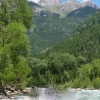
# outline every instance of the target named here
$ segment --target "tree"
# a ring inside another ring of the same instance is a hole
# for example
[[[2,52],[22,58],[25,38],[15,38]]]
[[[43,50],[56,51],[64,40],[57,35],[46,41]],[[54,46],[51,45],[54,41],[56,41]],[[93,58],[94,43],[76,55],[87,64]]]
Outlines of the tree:
[[[2,0],[1,7],[1,18],[2,20],[5,24],[6,25],[12,22],[16,22],[20,23],[20,22],[24,24],[22,25],[26,25],[25,26],[28,30],[33,24],[33,11],[27,3],[27,0]]]
[[[0,36],[1,34],[0,41],[0,82],[2,82],[6,84],[12,84],[12,83],[16,85],[17,87],[18,85],[22,88],[23,88],[27,85],[28,79],[29,75],[30,77],[31,70],[28,65],[27,60],[26,62],[26,57],[27,57],[30,51],[29,42],[27,35],[25,33],[27,29],[31,28],[33,21],[33,12],[27,3],[27,1],[25,0],[2,0],[1,4],[0,15]]]
[[[81,81],[86,79],[88,77],[90,80],[91,78],[91,74],[93,73],[91,73],[93,68],[91,64],[85,64],[83,65],[78,69],[79,73],[79,77],[81,80]]]
[[[22,24],[16,22],[8,24],[6,28],[5,29],[4,36],[5,36],[2,48],[0,50],[0,63],[1,67],[0,71],[2,72],[2,78],[1,78],[3,82],[7,84],[11,84],[12,83],[17,85],[18,87],[18,83],[19,84],[21,88],[25,87],[27,82],[27,76],[28,76],[30,72],[30,68],[28,66],[27,61],[26,63],[25,59],[27,56],[29,52],[29,42],[27,36],[25,34],[25,30],[26,30],[23,24]]]
[[[92,62],[93,69],[92,72],[92,78],[95,77],[100,77],[100,59],[94,59]]]

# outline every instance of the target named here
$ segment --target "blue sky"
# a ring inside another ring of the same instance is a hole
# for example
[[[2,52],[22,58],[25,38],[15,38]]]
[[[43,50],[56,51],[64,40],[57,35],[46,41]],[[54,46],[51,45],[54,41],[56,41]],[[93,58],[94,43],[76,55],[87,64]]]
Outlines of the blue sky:
[[[92,1],[100,7],[100,0],[92,0]],[[62,2],[66,2],[68,0],[62,0]],[[79,1],[83,1],[81,0],[76,0]]]

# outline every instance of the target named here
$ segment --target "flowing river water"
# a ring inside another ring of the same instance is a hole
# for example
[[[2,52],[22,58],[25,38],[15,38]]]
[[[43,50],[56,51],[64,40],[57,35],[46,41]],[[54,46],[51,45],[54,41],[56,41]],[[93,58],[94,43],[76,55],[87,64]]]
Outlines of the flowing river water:
[[[63,91],[58,93],[56,92],[54,92],[56,91],[52,89],[40,88],[37,90],[39,91],[39,95],[37,97],[25,96],[16,96],[15,98],[11,99],[0,99],[3,100],[100,100],[100,90],[83,90],[71,89],[67,89]]]

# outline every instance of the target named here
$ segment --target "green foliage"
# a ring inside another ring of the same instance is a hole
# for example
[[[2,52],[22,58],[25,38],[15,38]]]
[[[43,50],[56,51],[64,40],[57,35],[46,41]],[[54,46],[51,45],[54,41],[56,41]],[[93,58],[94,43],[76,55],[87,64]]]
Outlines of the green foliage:
[[[29,41],[27,35],[25,34],[26,30],[27,29],[31,28],[31,27],[33,23],[33,18],[32,20],[33,13],[26,0],[7,0],[2,0],[1,4],[0,15],[0,86],[4,84],[14,84],[20,88],[25,88],[29,80],[30,75],[31,71],[26,60],[26,58],[29,54],[30,47],[29,46]]]
[[[3,82],[7,83],[8,84],[13,84],[16,77],[16,74],[15,74],[13,65],[10,65],[4,69],[1,77]]]
[[[94,77],[100,77],[100,59],[94,59],[92,62],[93,67],[92,74]]]
[[[36,17],[34,22],[35,26],[33,30],[30,32],[28,33],[30,33],[29,36],[30,43],[32,47],[31,52],[34,54],[39,52],[44,53],[49,48],[55,44],[59,43],[60,42],[66,38],[70,35],[72,31],[74,31],[75,28],[78,27],[79,24],[81,24],[81,21],[84,19],[78,18],[80,19],[76,18],[56,18],[48,16],[46,17]]]
[[[48,81],[50,77],[53,84],[63,84],[67,82],[67,86],[77,88],[79,87],[84,88],[100,88],[99,82],[100,74],[100,37],[100,31],[99,33],[100,27],[100,11],[99,11],[96,13],[91,17],[87,20],[75,30],[72,34],[72,36],[70,36],[65,40],[59,44],[52,48],[46,51],[46,53],[44,53],[45,56],[48,61],[47,69],[46,73],[47,83],[51,84],[50,81]],[[44,76],[45,78],[45,73]],[[49,20],[51,20],[50,18]],[[67,52],[69,53],[66,53]]]
[[[13,23],[8,24],[6,28],[5,29],[5,30],[2,34],[1,39],[0,37],[1,43],[0,42],[1,47],[1,51],[0,49],[1,53],[0,51],[1,59],[1,63],[6,64],[9,59],[13,61],[11,62],[15,65],[18,61],[19,56],[23,56],[26,57],[29,51],[29,47],[28,43],[29,44],[27,36],[24,34],[26,30],[23,24],[22,24],[15,22]],[[3,65],[2,64],[0,65],[5,66],[7,65]]]
[[[82,56],[79,56],[77,57],[78,65],[84,64],[88,61],[87,60],[86,58]]]
[[[83,78],[83,80],[88,77],[91,78],[92,66],[91,64],[85,64],[84,66],[83,64],[79,70],[79,74],[82,80]]]
[[[47,51],[47,55],[48,54],[51,52],[67,52],[73,55],[77,56],[81,56],[81,55],[89,61],[87,62],[91,62],[93,59],[94,58],[100,58],[100,51],[99,53],[100,49],[100,41],[99,36],[100,38],[100,31],[99,33],[100,27],[99,28],[100,24],[100,11],[99,11],[96,13],[91,17],[87,20],[74,31],[70,37],[69,37],[65,40],[59,44],[58,44],[52,48]]]
[[[63,18],[59,18],[59,14],[48,12],[50,11],[46,10],[42,7],[37,4],[30,2],[29,1],[29,5],[31,5],[36,11],[34,15],[34,29],[29,32],[30,33],[29,37],[31,46],[32,46],[31,52],[33,53],[31,54],[39,53],[43,53],[47,51],[48,49],[49,48],[50,48],[56,44],[57,44],[65,39],[69,36],[70,36],[73,31],[81,24],[83,23],[85,19],[89,17],[97,11],[98,11],[98,9],[91,7],[85,6],[87,7],[83,7],[73,11],[70,17]],[[38,11],[38,9],[41,9],[41,11]],[[58,8],[59,10],[61,9],[59,8]],[[68,4],[67,6],[69,6]],[[63,12],[62,10],[61,12]],[[84,15],[83,13],[84,11]]]
[[[97,78],[94,78],[92,82],[93,82],[93,84],[96,89],[100,88],[100,78],[99,77],[95,77]]]
[[[68,14],[67,13],[67,17],[70,17],[68,18],[73,17],[80,17],[85,18],[86,16],[86,18],[90,16],[92,15],[90,14],[93,14],[97,11],[99,10],[90,6],[84,6],[86,7],[82,7],[73,11]],[[83,14],[83,12],[84,12],[84,13]]]
[[[79,87],[84,88],[100,88],[100,80],[99,82],[100,78],[99,79],[100,75],[99,77],[100,69],[99,71],[100,67],[100,59],[95,59],[89,64],[82,65],[79,69],[78,67],[78,72],[77,76],[72,85],[72,87],[77,88]]]
[[[61,84],[60,87],[71,87],[78,88],[76,87],[87,88],[100,88],[100,67],[99,69],[100,61],[100,45],[100,40],[99,36],[100,24],[100,12],[97,12],[94,16],[87,20],[81,25],[79,27],[77,26],[82,23],[83,19],[81,17],[80,19],[76,18],[66,18],[58,19],[59,15],[55,14],[52,15],[50,12],[42,11],[41,12],[39,16],[35,17],[35,26],[33,30],[29,35],[29,38],[31,42],[32,47],[32,51],[36,52],[37,51],[42,51],[40,57],[45,51],[47,55],[44,55],[45,59],[34,58],[30,57],[27,58],[30,49],[27,35],[25,35],[26,29],[32,28],[31,27],[33,22],[32,18],[33,14],[33,12],[29,6],[27,5],[27,1],[25,0],[2,0],[2,2],[0,12],[0,83],[1,81],[0,86],[2,82],[6,84],[14,84],[20,88],[23,88],[30,85],[34,85],[43,87],[44,86],[46,87]],[[61,41],[66,38],[67,36],[68,38],[59,45],[59,44],[53,48],[49,49],[49,51],[47,51],[49,47]],[[70,33],[77,27],[78,27],[75,31],[71,35]],[[42,16],[42,18],[38,17]]]
[[[68,82],[70,80],[70,76],[68,72],[66,71],[64,71],[63,74],[63,78],[64,82]]]
[[[24,88],[26,87],[28,83],[28,79],[31,72],[31,69],[29,67],[27,62],[25,58],[21,57],[20,58],[20,59],[16,66],[15,68],[14,66],[14,70],[16,74],[15,82],[17,86],[21,86],[19,87]]]
[[[3,44],[1,43],[0,56],[0,64],[1,68],[0,71],[1,71],[3,76],[2,77],[2,81],[6,84],[14,84],[18,85],[19,84],[21,88],[24,88],[26,86],[27,82],[26,77],[27,79],[28,74],[30,73],[29,68],[26,61],[25,62],[24,58],[22,60],[22,57],[25,57],[28,55],[29,49],[29,45],[28,45],[29,43],[26,35],[24,34],[26,30],[23,24],[22,24],[16,22],[8,24],[6,28],[5,29],[5,33],[4,31],[2,38],[1,36],[1,41],[2,41],[3,38]]]
[[[74,84],[70,84],[73,85],[71,87],[75,88],[79,88],[80,86],[80,80],[79,79],[75,79],[73,83]]]
[[[46,86],[47,85],[46,81],[46,77],[47,73],[46,73],[48,65],[47,67],[47,61],[34,58],[30,57],[26,60],[28,60],[28,64],[32,70],[32,75],[33,79],[31,81],[33,82],[31,83],[37,86]]]
[[[25,58],[22,58],[21,56],[20,60],[16,66],[16,67],[12,65],[14,64],[8,64],[10,65],[6,67],[3,71],[1,75],[1,81],[5,83],[6,84],[14,84],[20,88],[25,88],[28,83],[26,82],[28,82],[28,78],[29,74],[31,71],[31,70],[28,66],[27,62],[26,62]]]
[[[2,0],[1,5],[1,10],[0,8],[1,12],[1,15],[0,16],[2,20],[5,24],[6,25],[12,22],[18,22],[19,23],[20,22],[24,24],[27,29],[28,29],[32,26],[33,22],[33,18],[32,20],[33,15],[33,11],[32,10],[27,3],[27,0],[20,0],[22,1],[18,0],[17,1],[15,0]]]
[[[26,29],[25,28],[23,24],[18,23],[14,22],[15,23],[11,23],[7,26],[6,31],[5,35],[6,34],[9,36],[5,36],[8,38],[6,39],[5,40],[5,44],[9,44],[10,45],[10,49],[12,53],[13,52],[12,54],[16,52],[17,57],[19,55],[27,56],[27,55],[29,51],[28,52],[29,48],[29,45],[28,47],[29,42],[27,36],[25,34]]]

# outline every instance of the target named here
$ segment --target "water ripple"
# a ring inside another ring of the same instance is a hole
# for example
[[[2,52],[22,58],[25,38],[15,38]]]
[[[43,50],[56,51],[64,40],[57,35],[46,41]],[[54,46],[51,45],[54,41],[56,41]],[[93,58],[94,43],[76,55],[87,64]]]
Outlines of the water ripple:
[[[70,89],[66,89],[66,90],[62,92],[56,93],[56,91],[52,89],[41,88],[37,89],[39,90],[39,96],[37,97],[21,96],[18,96],[13,99],[1,99],[4,100],[100,100],[100,90],[84,90]]]

